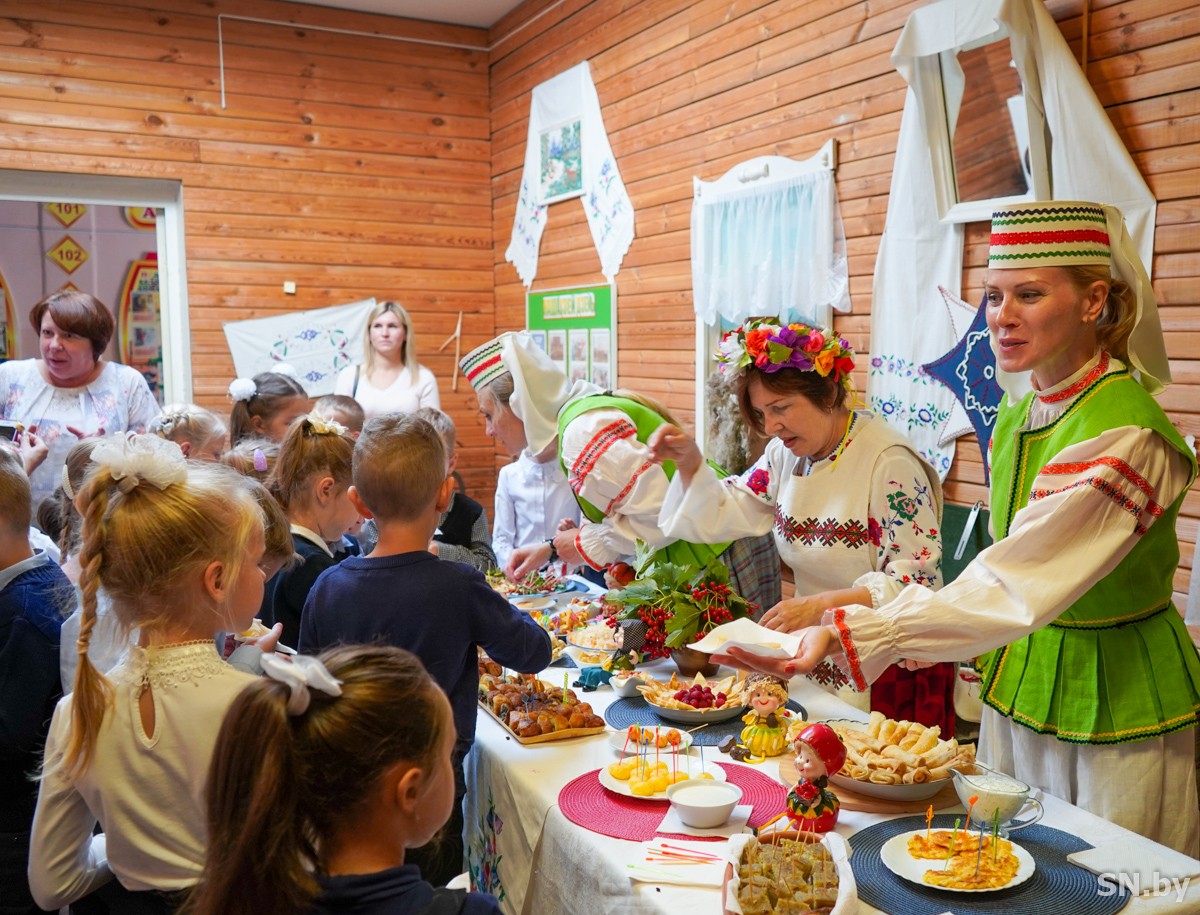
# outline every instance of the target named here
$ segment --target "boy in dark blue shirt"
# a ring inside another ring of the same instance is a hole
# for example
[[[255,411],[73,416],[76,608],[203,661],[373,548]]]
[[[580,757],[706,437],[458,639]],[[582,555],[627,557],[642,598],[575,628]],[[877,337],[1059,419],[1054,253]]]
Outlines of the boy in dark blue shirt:
[[[74,590],[62,570],[42,552],[34,553],[29,544],[31,513],[31,488],[20,462],[11,450],[0,445],[0,799],[0,914],[13,915],[41,912],[31,897],[27,875],[31,823],[37,796],[37,784],[33,779],[41,764],[41,753],[53,709],[62,692],[59,671],[59,643],[62,618],[74,608]]]
[[[461,761],[473,743],[476,722],[478,678],[477,645],[502,666],[523,672],[538,672],[551,662],[550,636],[527,614],[518,612],[489,586],[481,572],[459,563],[441,562],[426,549],[454,491],[444,444],[430,422],[412,415],[388,414],[368,421],[354,449],[351,499],[364,517],[375,518],[379,539],[369,557],[350,557],[320,575],[309,594],[303,610],[299,650],[312,655],[334,644],[381,641],[413,651],[449,697],[457,732],[455,754],[456,804],[439,849],[433,842],[409,856],[429,882],[440,886],[463,869],[461,798],[466,793]]]

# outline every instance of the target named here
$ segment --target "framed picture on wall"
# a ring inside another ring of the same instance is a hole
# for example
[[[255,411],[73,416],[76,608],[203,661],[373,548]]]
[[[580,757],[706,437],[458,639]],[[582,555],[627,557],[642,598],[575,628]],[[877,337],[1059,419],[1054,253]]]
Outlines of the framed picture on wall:
[[[615,287],[611,285],[544,290],[527,293],[526,326],[533,337],[569,378],[588,380],[606,389],[616,387],[615,325],[616,321]]]
[[[582,192],[581,147],[581,121],[577,119],[542,130],[540,137],[540,179],[542,202],[546,204],[581,196]]]

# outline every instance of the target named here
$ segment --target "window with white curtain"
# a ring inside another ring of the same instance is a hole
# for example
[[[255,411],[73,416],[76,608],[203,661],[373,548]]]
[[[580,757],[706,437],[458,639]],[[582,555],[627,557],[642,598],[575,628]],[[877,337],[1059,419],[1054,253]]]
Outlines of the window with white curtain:
[[[849,311],[848,274],[843,230],[832,172],[827,166],[772,156],[737,167],[715,182],[695,181],[691,243],[694,307],[700,323],[716,325],[720,319],[735,325],[750,316],[778,316],[791,320],[809,320],[828,326],[834,310]]]

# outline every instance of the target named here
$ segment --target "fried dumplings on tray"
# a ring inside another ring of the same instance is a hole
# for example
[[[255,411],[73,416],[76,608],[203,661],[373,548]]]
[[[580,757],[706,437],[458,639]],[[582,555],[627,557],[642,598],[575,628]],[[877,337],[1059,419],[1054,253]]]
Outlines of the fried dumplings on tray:
[[[973,745],[960,746],[954,738],[942,739],[938,726],[930,728],[915,722],[893,720],[873,711],[866,726],[830,722],[847,747],[847,759],[840,774],[854,779],[880,784],[915,784],[951,778],[951,767],[973,765],[975,758]]]

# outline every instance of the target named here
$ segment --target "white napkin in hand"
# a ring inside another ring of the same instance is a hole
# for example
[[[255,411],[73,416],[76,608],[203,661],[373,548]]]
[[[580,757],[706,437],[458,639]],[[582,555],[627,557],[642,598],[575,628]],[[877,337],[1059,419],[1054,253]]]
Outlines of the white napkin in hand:
[[[669,840],[658,839],[640,844],[634,861],[628,864],[629,879],[641,882],[693,886],[719,887],[722,883],[727,862],[724,857],[724,844],[719,842],[693,842],[685,840]],[[718,856],[718,860],[702,864],[680,864],[661,862],[647,862],[646,858],[662,847],[664,842],[673,850],[684,849],[697,852],[701,856]]]
[[[707,653],[717,653],[727,651],[729,647],[738,647],[758,656],[771,659],[786,659],[794,656],[800,645],[800,637],[764,627],[747,618],[740,618],[711,629],[702,640],[692,643],[689,647]]]
[[[753,811],[753,805],[738,805],[733,810],[729,819],[722,825],[710,828],[696,828],[684,824],[673,807],[668,807],[668,812],[656,830],[657,834],[683,834],[701,837],[720,837],[725,838],[745,831],[749,818]]]
[[[1200,874],[1200,861],[1171,849],[1138,838],[1119,838],[1093,848],[1067,855],[1068,861],[1106,879],[1111,887],[1135,887],[1142,894],[1157,892],[1173,892],[1186,887],[1183,881]]]

